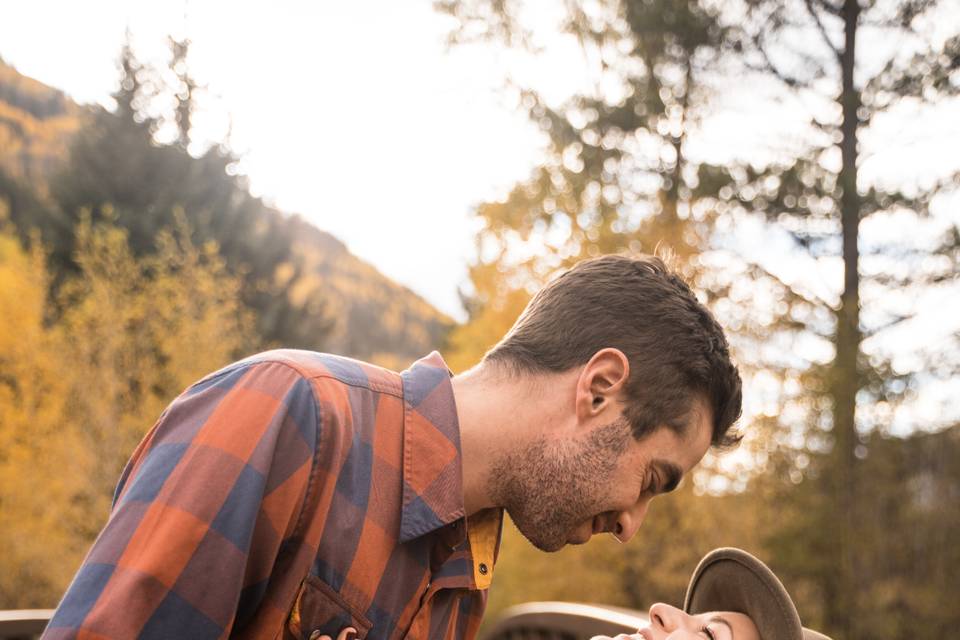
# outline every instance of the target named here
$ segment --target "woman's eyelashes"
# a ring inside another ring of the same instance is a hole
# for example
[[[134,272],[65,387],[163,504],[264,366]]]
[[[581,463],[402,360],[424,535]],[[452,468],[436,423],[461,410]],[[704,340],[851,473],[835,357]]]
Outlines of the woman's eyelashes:
[[[721,618],[715,617],[709,621],[702,627],[701,631],[708,640],[733,640],[733,634],[729,624]]]

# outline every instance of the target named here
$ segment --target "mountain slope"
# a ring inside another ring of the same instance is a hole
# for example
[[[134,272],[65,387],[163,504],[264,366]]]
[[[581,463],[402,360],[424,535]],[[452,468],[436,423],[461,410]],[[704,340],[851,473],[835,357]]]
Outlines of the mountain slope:
[[[42,184],[56,166],[65,157],[70,136],[79,129],[82,109],[63,93],[19,73],[0,59],[0,166],[9,176],[34,183]]]
[[[342,242],[298,217],[281,213],[264,206],[260,214],[264,220],[282,218],[285,228],[283,235],[293,238],[292,249],[303,269],[289,295],[302,301],[318,293],[324,301],[324,313],[333,324],[321,347],[325,350],[372,361],[394,368],[401,368],[433,349],[440,348],[453,322],[412,291],[394,282],[370,265],[350,253]],[[86,126],[85,109],[72,101],[62,92],[23,75],[0,61],[0,196],[13,210],[31,194],[53,208],[48,196],[48,179],[63,166],[72,136]],[[20,215],[20,219],[40,219],[28,213]]]
[[[303,280],[299,294],[314,288],[322,292],[327,305],[327,313],[335,323],[327,338],[329,351],[354,355],[393,368],[405,368],[410,362],[434,349],[440,349],[453,322],[412,291],[383,276],[371,265],[350,254],[345,245],[333,236],[298,218],[291,218],[291,224],[297,225],[295,250],[304,262],[309,276]]]

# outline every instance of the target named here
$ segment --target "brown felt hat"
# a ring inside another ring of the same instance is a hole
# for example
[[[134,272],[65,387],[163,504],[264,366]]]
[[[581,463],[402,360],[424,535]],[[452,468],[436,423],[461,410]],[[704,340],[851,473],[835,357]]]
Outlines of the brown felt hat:
[[[762,640],[830,640],[827,636],[802,627],[795,605],[781,582],[763,562],[745,551],[735,548],[720,548],[710,552],[699,563],[690,580],[684,601],[684,609],[687,613],[696,614],[711,611],[728,611],[742,613],[749,616],[757,627]]]

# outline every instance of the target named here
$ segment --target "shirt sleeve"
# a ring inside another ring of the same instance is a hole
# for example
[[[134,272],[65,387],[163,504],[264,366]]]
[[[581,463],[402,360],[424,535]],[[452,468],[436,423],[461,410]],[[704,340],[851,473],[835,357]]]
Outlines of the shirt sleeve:
[[[253,615],[263,598],[271,571],[286,542],[297,536],[316,454],[320,425],[319,407],[311,383],[287,364],[268,361],[236,364],[195,384],[170,405],[130,459],[120,480],[109,519],[69,587],[46,630],[43,638],[222,638]]]

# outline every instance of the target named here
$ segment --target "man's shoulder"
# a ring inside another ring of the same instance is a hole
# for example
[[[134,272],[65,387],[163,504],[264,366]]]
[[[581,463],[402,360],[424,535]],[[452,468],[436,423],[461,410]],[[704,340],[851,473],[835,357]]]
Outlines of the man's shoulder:
[[[351,358],[322,352],[294,349],[276,349],[256,354],[233,364],[228,368],[241,367],[252,367],[274,363],[284,365],[292,369],[305,379],[364,388],[379,393],[384,393],[402,397],[402,381],[401,374],[376,365]]]

